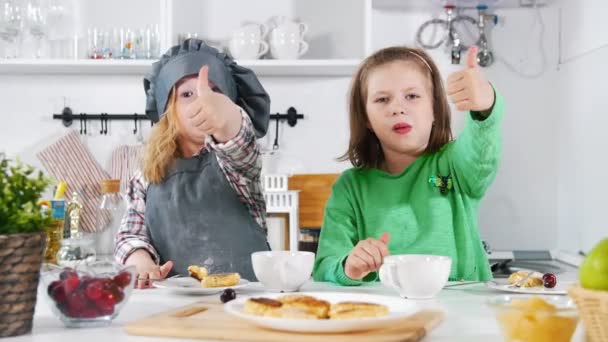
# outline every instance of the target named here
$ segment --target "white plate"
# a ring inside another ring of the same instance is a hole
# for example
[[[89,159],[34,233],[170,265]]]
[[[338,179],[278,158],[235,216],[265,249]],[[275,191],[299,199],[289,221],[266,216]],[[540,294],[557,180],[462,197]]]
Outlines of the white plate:
[[[333,304],[345,301],[354,301],[374,303],[384,305],[389,308],[390,314],[384,317],[337,320],[321,320],[289,319],[257,316],[249,314],[243,313],[244,304],[250,296],[244,297],[238,297],[224,305],[224,308],[227,313],[234,315],[256,325],[272,329],[293,332],[316,333],[327,333],[350,332],[377,329],[392,325],[396,321],[401,320],[415,313],[420,310],[418,306],[415,302],[395,296],[374,295],[361,293],[327,292],[300,292],[296,294],[309,295],[319,299],[325,300]],[[276,298],[285,294],[275,293],[263,293],[254,297]]]
[[[493,289],[506,292],[526,294],[553,295],[566,295],[568,287],[570,287],[574,282],[570,281],[560,282],[559,278],[555,288],[546,288],[542,286],[538,287],[527,288],[521,287],[509,287],[509,284],[505,283],[500,283],[496,281],[492,281],[486,282],[486,287]]]
[[[246,287],[249,283],[249,281],[245,279],[241,279],[237,285],[226,287],[205,288],[201,287],[201,282],[191,277],[177,277],[175,278],[170,278],[163,280],[153,282],[153,286],[157,288],[170,290],[174,292],[189,294],[209,295],[219,293],[228,288],[235,289]]]

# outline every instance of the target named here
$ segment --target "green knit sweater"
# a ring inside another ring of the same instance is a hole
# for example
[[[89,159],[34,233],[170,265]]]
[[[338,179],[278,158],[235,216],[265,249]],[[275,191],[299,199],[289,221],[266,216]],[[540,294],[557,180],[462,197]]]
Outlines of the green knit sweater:
[[[478,231],[478,209],[480,201],[495,177],[501,153],[501,125],[504,108],[504,99],[497,92],[495,102],[490,116],[482,120],[475,119],[472,113],[467,115],[465,128],[457,139],[447,144],[439,152],[422,155],[398,175],[392,175],[377,169],[361,169],[355,168],[345,171],[335,183],[325,209],[325,214],[313,274],[315,280],[332,282],[344,285],[356,285],[377,280],[377,273],[373,272],[360,281],[349,279],[344,272],[344,263],[348,255],[358,241],[370,237],[379,239],[383,232],[391,233],[388,247],[390,254],[423,254],[444,255],[452,258],[451,280],[490,280],[492,276]]]

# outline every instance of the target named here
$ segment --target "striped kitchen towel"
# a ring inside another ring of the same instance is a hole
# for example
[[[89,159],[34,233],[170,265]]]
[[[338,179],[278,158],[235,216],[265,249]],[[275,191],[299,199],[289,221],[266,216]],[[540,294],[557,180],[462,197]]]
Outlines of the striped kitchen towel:
[[[71,130],[68,134],[62,137],[39,152],[37,156],[49,174],[57,180],[62,180],[67,183],[66,202],[70,200],[74,191],[79,194],[83,207],[80,222],[81,230],[88,232],[94,232],[101,231],[112,218],[99,215],[98,207],[101,199],[101,190],[100,185],[102,180],[110,178],[107,173],[94,158],[87,147],[83,144],[77,131]]]
[[[116,148],[113,152],[111,158],[111,165],[110,170],[111,176],[115,179],[120,179],[121,183],[120,190],[122,194],[126,193],[128,185],[130,181],[140,167],[140,159],[142,155],[144,145],[123,145]]]

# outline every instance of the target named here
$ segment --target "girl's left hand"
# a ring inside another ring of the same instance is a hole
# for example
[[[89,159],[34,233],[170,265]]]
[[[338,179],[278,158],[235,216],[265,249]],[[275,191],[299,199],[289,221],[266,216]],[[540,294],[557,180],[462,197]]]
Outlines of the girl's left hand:
[[[486,112],[492,109],[494,103],[495,97],[494,91],[490,83],[486,80],[477,64],[477,56],[478,48],[475,46],[469,48],[467,58],[466,69],[450,74],[447,80],[447,93],[451,100],[459,111],[471,111]]]
[[[223,143],[235,137],[241,129],[242,119],[239,107],[235,104],[224,94],[214,92],[209,86],[208,79],[208,66],[203,66],[199,72],[197,84],[197,99],[189,105],[186,111],[186,116],[193,128],[197,133],[207,135],[212,135],[216,141]]]

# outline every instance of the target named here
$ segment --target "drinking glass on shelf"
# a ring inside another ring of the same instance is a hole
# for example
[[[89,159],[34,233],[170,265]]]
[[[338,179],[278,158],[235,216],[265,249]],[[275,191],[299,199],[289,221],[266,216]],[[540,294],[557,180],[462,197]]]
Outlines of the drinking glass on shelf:
[[[44,6],[42,4],[40,0],[29,0],[26,4],[26,26],[30,35],[35,39],[35,47],[34,58],[41,58],[43,53],[42,48],[43,39],[47,34],[47,17],[48,9]]]
[[[110,44],[112,52],[112,59],[124,59],[123,52],[125,41],[125,30],[122,28],[113,28],[112,32]]]
[[[137,57],[136,52],[136,34],[133,30],[129,29],[127,29],[125,33],[125,37],[123,49],[123,58],[130,59],[134,59]]]
[[[153,27],[148,26],[145,30],[144,35],[144,49],[142,58],[149,59],[155,59],[159,57],[160,53],[160,36],[159,32],[158,25],[154,25]]]
[[[74,10],[71,5],[71,1],[63,0],[48,0],[47,28],[48,56],[51,58],[74,58],[76,53],[73,49],[73,38],[75,34],[75,15]]]
[[[161,54],[160,50],[161,42],[160,33],[158,24],[155,24],[153,28],[151,29],[151,33],[150,58],[155,59],[159,58]]]
[[[87,48],[87,57],[91,59],[103,59],[103,34],[98,28],[94,27],[88,29],[87,32],[88,41]]]
[[[103,59],[111,59],[113,55],[113,51],[111,41],[111,34],[109,30],[105,30],[101,32],[102,38],[102,47],[101,45],[102,51],[102,55]]]
[[[134,41],[135,57],[133,58],[142,59],[147,58],[146,55],[146,43],[145,45],[146,30],[140,28],[135,31],[135,43]]]
[[[22,8],[19,0],[0,0],[0,38],[8,43],[5,52],[5,58],[16,58],[20,56],[20,49],[19,44],[21,39],[24,23],[23,8]]]

